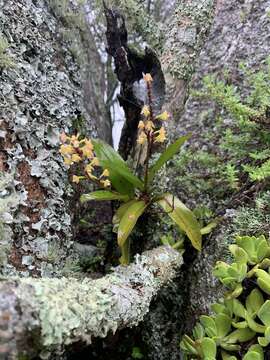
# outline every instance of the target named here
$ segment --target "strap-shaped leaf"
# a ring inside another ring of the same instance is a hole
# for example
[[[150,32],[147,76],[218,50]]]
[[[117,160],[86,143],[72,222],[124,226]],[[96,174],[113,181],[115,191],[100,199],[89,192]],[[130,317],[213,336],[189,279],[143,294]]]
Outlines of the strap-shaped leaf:
[[[121,205],[116,211],[113,217],[113,224],[119,224],[121,219],[124,215],[129,207],[133,204],[137,202],[136,198],[131,200]]]
[[[145,202],[146,201],[139,200],[134,203],[130,205],[127,209],[125,213],[121,218],[118,230],[118,244],[121,248],[122,247],[133,229],[138,219],[142,214],[145,210],[147,206]]]
[[[100,201],[113,200],[117,200],[126,201],[129,199],[128,195],[122,194],[116,192],[103,190],[98,190],[100,191],[95,191],[87,194],[83,194],[80,198],[80,200],[82,203],[93,200]]]
[[[121,256],[119,260],[121,265],[128,265],[130,262],[130,240],[128,239],[126,239],[125,243],[120,247],[121,251]]]
[[[124,160],[122,158],[111,146],[104,142],[100,140],[93,140],[94,148],[96,155],[99,160],[102,167],[104,168],[108,168],[110,172],[110,178],[112,182],[111,176],[121,178],[121,177],[134,186],[141,190],[143,189],[143,182],[135,175],[131,171]],[[121,192],[118,188],[116,189]]]
[[[149,173],[149,181],[150,183],[153,179],[157,171],[169,160],[178,152],[181,147],[191,136],[191,133],[187,135],[183,136],[176,140],[173,144],[169,145],[165,151],[161,154],[159,158],[154,165],[150,168]]]
[[[200,226],[195,216],[192,211],[185,206],[179,199],[174,196],[170,194],[165,194],[163,198],[157,202],[171,218],[180,228],[180,229],[184,231],[190,240],[194,248],[200,251],[201,247],[202,236],[200,230]]]

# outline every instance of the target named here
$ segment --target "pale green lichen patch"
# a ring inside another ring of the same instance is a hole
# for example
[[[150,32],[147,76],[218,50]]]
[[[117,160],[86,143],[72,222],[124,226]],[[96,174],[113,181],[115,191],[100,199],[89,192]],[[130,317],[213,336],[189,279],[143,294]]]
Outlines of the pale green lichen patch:
[[[80,340],[90,344],[93,337],[104,337],[110,332],[114,333],[119,328],[136,326],[148,312],[151,301],[161,287],[173,278],[182,263],[182,258],[180,254],[171,248],[163,246],[157,249],[147,252],[140,256],[138,255],[134,263],[127,267],[118,266],[113,273],[97,280],[86,279],[80,280],[73,278],[50,279],[46,278],[41,279],[25,278],[16,280],[17,285],[14,290],[18,298],[23,315],[29,323],[28,328],[33,329],[37,327],[41,329],[41,341],[44,350],[53,351],[62,349],[66,345]]]
[[[51,276],[62,268],[71,246],[71,218],[69,211],[70,190],[66,171],[59,153],[59,134],[63,131],[69,132],[72,128],[72,121],[81,111],[81,93],[79,68],[68,47],[68,41],[63,40],[60,35],[61,25],[49,10],[46,1],[22,1],[12,0],[7,2],[0,0],[0,33],[5,34],[7,40],[3,47],[0,40],[0,67],[1,65],[1,51],[5,50],[12,59],[16,59],[16,68],[4,67],[0,75],[1,102],[0,107],[1,117],[7,121],[5,131],[1,131],[0,138],[8,144],[2,150],[7,168],[15,172],[15,186],[21,206],[11,224],[12,232],[9,237],[19,246],[15,246],[13,259],[5,269],[5,274],[28,276],[32,273]],[[53,262],[50,253],[52,248],[58,249]]]
[[[5,173],[0,175],[0,268],[5,267],[7,263],[7,259],[11,248],[12,242],[12,232],[9,225],[13,222],[14,218],[14,213],[20,203],[20,199],[19,195],[15,192],[14,177],[12,174]]]
[[[200,50],[210,26],[213,17],[214,5],[214,0],[193,0],[183,2],[179,0],[175,10],[175,12],[166,31],[167,35],[162,58],[163,68],[171,74],[175,78],[189,80],[194,71],[195,60],[199,50]]]

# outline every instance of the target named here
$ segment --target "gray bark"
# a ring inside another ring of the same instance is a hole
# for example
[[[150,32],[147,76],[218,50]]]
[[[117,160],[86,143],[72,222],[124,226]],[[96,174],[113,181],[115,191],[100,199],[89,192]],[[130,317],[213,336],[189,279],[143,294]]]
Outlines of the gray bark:
[[[1,34],[9,43],[7,53],[14,65],[7,65],[2,67],[0,75],[1,102],[0,106],[1,126],[1,142],[0,146],[1,162],[1,170],[11,173],[19,199],[17,208],[13,212],[13,220],[9,221],[12,233],[4,250],[8,258],[8,266],[4,266],[4,274],[45,275],[53,274],[62,268],[71,246],[71,218],[69,210],[70,190],[68,186],[68,176],[59,152],[59,134],[63,131],[68,132],[72,127],[72,123],[82,111],[79,68],[71,53],[69,40],[63,40],[61,25],[49,11],[45,1],[16,0],[2,1],[0,3],[0,15],[1,19],[0,30]]]
[[[48,358],[50,353],[63,350],[65,345],[80,341],[90,344],[93,337],[104,337],[110,332],[114,333],[119,328],[136,326],[144,317],[149,310],[150,303],[162,286],[171,281],[176,276],[176,271],[182,264],[182,256],[172,248],[164,246],[137,256],[135,262],[127,267],[118,267],[110,274],[98,280],[68,278],[40,279],[26,278],[5,280],[0,283],[0,358],[11,359],[16,359],[25,355],[29,360],[37,355]]]
[[[192,80],[192,90],[199,90],[203,87],[202,78],[209,74],[215,74],[222,78],[225,69],[229,74],[233,84],[241,89],[243,98],[248,89],[243,89],[243,74],[238,64],[244,62],[250,70],[257,70],[261,68],[262,64],[269,55],[270,43],[269,33],[270,29],[270,23],[268,13],[270,5],[270,0],[256,1],[258,0],[238,1],[223,0],[219,2],[211,31],[202,52],[196,63],[197,70]],[[224,221],[213,233],[203,249],[202,254],[195,258],[184,278],[182,285],[186,284],[186,299],[187,305],[182,313],[182,325],[189,332],[200,314],[209,311],[209,305],[221,297],[223,289],[212,275],[212,270],[215,263],[226,256],[228,236],[224,236],[230,229],[230,225],[233,221],[237,213],[237,206],[241,211],[241,206],[249,206],[243,202],[231,206]],[[183,116],[177,118],[178,127],[175,131],[192,131],[198,149],[204,147],[205,151],[214,147],[214,143],[201,143],[201,134],[209,130],[215,135],[215,124],[217,113],[217,107],[215,103],[191,96],[188,101]],[[202,199],[194,199],[189,196],[189,200],[197,203],[202,203]],[[251,208],[255,205],[251,203],[249,204]],[[221,135],[217,133],[217,138]]]

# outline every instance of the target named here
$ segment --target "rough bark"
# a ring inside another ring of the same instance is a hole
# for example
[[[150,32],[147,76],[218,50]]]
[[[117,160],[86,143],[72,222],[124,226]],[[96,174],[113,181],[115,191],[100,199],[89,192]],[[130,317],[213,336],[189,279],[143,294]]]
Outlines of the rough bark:
[[[229,75],[228,81],[232,81],[233,85],[240,88],[244,98],[250,89],[243,87],[243,74],[238,64],[244,62],[251,71],[258,70],[269,55],[270,43],[269,33],[270,25],[269,17],[267,13],[270,5],[269,0],[255,1],[257,0],[237,1],[224,0],[219,2],[213,24],[208,38],[201,54],[196,63],[197,70],[192,80],[191,89],[200,90],[203,86],[202,80],[205,75],[215,74],[220,78],[224,78],[224,69]],[[222,223],[212,234],[203,249],[202,254],[193,260],[183,280],[183,284],[186,289],[186,300],[187,306],[182,310],[183,327],[189,332],[200,314],[209,311],[209,305],[221,297],[223,289],[213,276],[212,269],[217,260],[224,258],[228,245],[228,232],[233,221],[241,207],[246,206],[255,207],[250,198],[250,204],[245,204],[245,200],[231,205]],[[211,152],[214,147],[215,140],[207,144],[202,141],[202,134],[209,132],[215,133],[215,125],[218,112],[218,108],[216,104],[210,101],[202,100],[192,95],[188,101],[183,116],[179,115],[177,119],[178,127],[175,131],[193,131],[196,148]],[[189,193],[188,198],[194,203],[202,203],[201,199],[194,199]],[[225,114],[227,123],[230,127],[230,116]],[[220,134],[216,133],[215,137],[219,138]]]
[[[136,261],[127,267],[118,267],[110,274],[98,280],[65,278],[59,279],[40,279],[26,278],[5,280],[0,283],[0,357],[7,360],[26,355],[28,360],[38,355],[48,358],[49,353],[63,350],[65,345],[80,341],[90,344],[93,337],[104,337],[110,332],[114,333],[119,328],[136,326],[144,317],[149,310],[150,303],[162,286],[172,280],[182,263],[182,256],[170,247],[160,247],[137,256]]]
[[[181,113],[189,96],[189,85],[193,74],[195,70],[196,61],[203,47],[209,33],[214,16],[217,4],[217,0],[181,0],[176,3],[174,12],[166,25],[166,36],[161,58],[162,68],[165,75],[167,89],[166,100],[166,106],[174,115],[173,120],[176,121],[175,115]]]
[[[69,211],[69,195],[67,173],[59,152],[59,133],[72,129],[72,123],[82,111],[79,68],[70,51],[70,43],[61,36],[61,25],[50,12],[45,1],[0,1],[1,31],[9,44],[7,51],[14,65],[2,67],[0,75],[1,99],[0,111],[1,121],[1,142],[0,146],[1,170],[11,173],[19,200],[17,208],[13,212],[13,218],[10,222],[12,233],[9,239],[9,244],[5,244],[5,251],[8,257],[8,264],[3,270],[5,274],[21,273],[25,276],[32,274],[36,276],[52,274],[63,266],[71,245],[71,217]]]

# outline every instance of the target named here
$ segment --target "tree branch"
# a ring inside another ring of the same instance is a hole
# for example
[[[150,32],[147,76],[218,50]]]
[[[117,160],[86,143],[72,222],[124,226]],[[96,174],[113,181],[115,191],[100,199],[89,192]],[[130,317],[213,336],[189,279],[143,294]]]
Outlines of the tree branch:
[[[141,321],[149,310],[150,303],[161,287],[173,279],[182,262],[182,256],[170,247],[162,246],[156,249],[148,251],[137,257],[135,262],[127,267],[119,266],[110,274],[98,280],[84,279],[59,278],[46,279],[26,278],[5,280],[0,283],[0,358],[13,359],[26,354],[28,359],[33,358],[41,352],[55,352],[63,350],[64,346],[81,340],[89,344],[93,337],[104,337],[110,332],[114,333],[118,329],[135,326]]]

